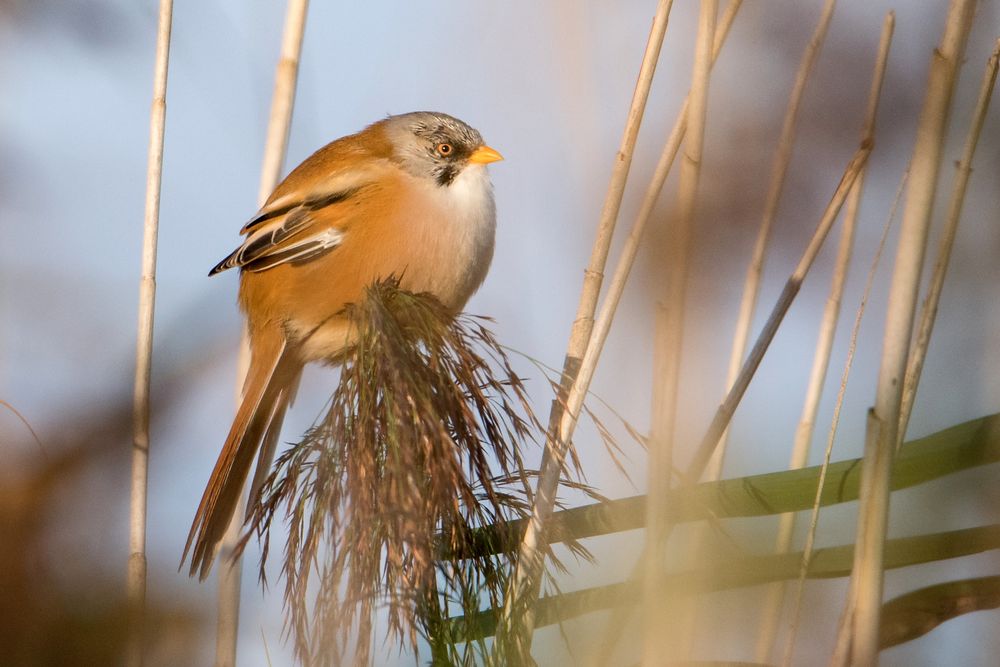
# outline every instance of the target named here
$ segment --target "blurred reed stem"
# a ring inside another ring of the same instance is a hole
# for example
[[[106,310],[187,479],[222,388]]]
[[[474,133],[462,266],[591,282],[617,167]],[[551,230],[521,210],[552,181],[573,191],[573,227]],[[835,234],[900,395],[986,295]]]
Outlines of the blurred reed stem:
[[[870,267],[862,297],[856,312],[846,359],[827,437],[827,442],[820,476],[816,490],[816,498],[820,499],[825,489],[825,484],[849,377],[856,351],[861,322],[867,306],[877,272],[909,173],[908,167],[900,179],[889,214],[883,226],[883,230]],[[815,537],[821,504],[818,499],[813,505],[806,547],[803,553],[802,567],[806,567],[808,560],[811,556],[810,546]],[[786,647],[786,653],[791,650],[794,642],[794,628],[798,621],[795,616],[798,612],[797,607],[793,612],[792,628]],[[795,606],[800,605],[804,583],[804,576],[801,571],[797,585]],[[838,624],[838,643],[849,636],[841,630],[846,619],[842,614]],[[839,646],[834,649],[835,654],[843,652]],[[849,591],[848,598],[852,597],[853,593]],[[853,578],[848,585],[853,586]]]
[[[640,127],[672,6],[672,0],[659,0],[650,31],[620,146],[616,156],[580,298],[567,349],[559,394],[552,405],[547,436],[529,524],[524,534],[515,567],[508,586],[498,644],[505,646],[510,655],[524,662],[529,660],[534,626],[533,607],[538,594],[543,563],[539,546],[543,538],[544,524],[553,510],[560,477],[570,443],[575,416],[564,406],[569,394],[585,395],[589,380],[579,378],[583,358],[590,341],[606,263]]]
[[[594,358],[594,364],[601,353],[637,255],[646,225],[651,217],[687,129],[687,119],[690,102],[690,92],[684,99],[673,127],[662,150],[652,178],[646,190],[638,213],[623,247],[594,328],[593,337],[584,358]],[[714,36],[712,54],[712,65],[717,60],[737,14],[742,4],[742,0],[731,0],[719,20]],[[619,614],[610,623],[605,634],[604,651],[613,649],[614,639],[621,634],[617,630],[626,620]],[[656,411],[666,403],[655,394],[652,399],[653,421],[657,420]],[[653,362],[656,376],[660,376],[664,371],[661,360],[658,356]],[[597,657],[599,665],[605,663],[609,659],[607,654]],[[659,308],[656,316],[658,320],[664,316]],[[585,390],[579,396],[581,403]],[[660,385],[654,384],[655,393]],[[657,322],[656,327],[665,326]]]
[[[739,372],[744,357],[759,293],[767,249],[793,150],[801,101],[807,84],[825,40],[837,0],[826,0],[811,38],[802,56],[786,109],[780,136],[773,160],[771,178],[766,197],[760,225],[751,260],[747,270],[742,298],[740,303],[727,374],[726,387],[731,387]],[[728,430],[708,465],[706,473],[708,479],[718,479],[721,473],[728,437]]]
[[[679,487],[682,492],[695,486],[702,475],[723,434],[726,430],[753,377],[784,318],[795,299],[807,274],[820,250],[858,174],[866,163],[872,149],[871,143],[863,142],[847,166],[839,184],[798,264],[786,283],[770,315],[756,341],[736,380],[722,403],[718,408],[681,479]],[[605,634],[608,638],[616,636],[615,632],[621,620],[612,619]],[[675,524],[669,523],[665,529],[663,539],[667,539]],[[602,655],[606,655],[614,641],[609,639],[602,650]]]
[[[689,264],[707,121],[709,84],[713,61],[713,41],[718,10],[717,0],[701,0],[691,84],[687,109],[687,135],[680,169],[677,213],[665,256],[669,258],[662,317],[657,318],[654,347],[654,364],[659,373],[654,379],[652,421],[649,449],[646,537],[643,559],[642,616],[643,635],[642,666],[649,667],[659,664],[670,649],[668,633],[663,632],[668,611],[661,584],[669,523],[667,502],[672,482],[673,454],[687,287],[689,276]]]
[[[925,100],[918,127],[904,209],[896,260],[891,284],[881,363],[878,378],[875,406],[869,413],[863,470],[863,486],[860,501],[852,590],[855,598],[847,604],[852,622],[842,627],[851,634],[851,664],[870,666],[878,665],[879,618],[883,588],[882,564],[889,505],[890,473],[900,425],[901,398],[910,346],[918,293],[953,89],[975,8],[975,0],[952,0],[942,41],[933,54]]]
[[[277,66],[259,187],[258,204],[262,206],[278,184],[286,154],[295,97],[298,69],[308,8],[308,0],[288,0],[280,54]],[[246,504],[245,498],[239,504],[220,546],[218,608],[218,625],[216,639],[216,667],[235,667],[238,636],[242,559],[236,552],[245,518]],[[249,344],[245,327],[241,337],[236,387],[238,403],[249,364]],[[259,487],[274,455],[274,442],[259,453],[257,468],[251,486],[251,496]]]
[[[915,343],[909,357],[903,389],[899,427],[898,442],[902,442],[905,435],[935,321],[960,217],[962,212],[967,185],[972,172],[972,163],[996,80],[1000,53],[1000,39],[987,63],[962,156],[958,163],[944,228],[940,239],[931,282],[923,304],[920,321]]]
[[[710,517],[725,519],[770,516],[812,509],[819,488],[819,506],[823,507],[857,500],[859,493],[861,459],[857,458],[810,467],[700,483],[692,488],[672,490],[669,498],[672,522],[679,523],[704,520]],[[993,414],[958,424],[903,445],[894,465],[891,490],[904,489],[962,471],[1000,461],[1000,414]],[[551,543],[578,540],[642,528],[645,524],[645,496],[639,495],[554,512],[550,520],[548,535]],[[438,557],[442,560],[482,557],[516,550],[528,521],[514,520],[488,525],[472,532],[464,552],[443,551]],[[831,481],[820,485],[821,477]]]
[[[837,0],[827,0],[823,7],[818,23],[800,62],[787,107],[773,163],[771,179],[765,201],[761,224],[744,284],[744,290],[739,309],[725,385],[727,389],[733,385],[744,357],[757,300],[764,263],[765,254],[792,153],[800,104],[808,81],[823,44]],[[680,641],[684,641],[687,645],[680,648],[680,655],[688,655],[698,612],[695,606],[675,620],[682,626],[675,634]],[[728,438],[728,428],[706,471],[706,480],[720,479]],[[704,547],[707,536],[707,526],[702,526],[689,544],[690,559],[694,560]]]
[[[730,421],[750,382],[772,341],[783,319],[799,291],[804,279],[815,260],[858,175],[866,163],[872,149],[871,142],[863,142],[850,161],[812,237],[795,269],[786,282],[785,286],[732,387],[717,411],[698,447],[684,475],[685,485],[695,484],[701,476],[723,433],[728,427]]]
[[[131,472],[129,555],[127,572],[128,634],[125,662],[129,667],[143,665],[143,657],[146,593],[146,528],[147,516],[150,398],[150,383],[155,302],[157,245],[165,123],[170,38],[172,23],[172,0],[161,0],[159,5],[152,105],[151,104],[141,272],[139,296],[136,355],[132,416],[133,424],[132,467]]]
[[[716,412],[681,479],[680,488],[688,490],[697,484],[722,435],[725,431],[788,310],[799,292],[802,283],[820,250],[860,170],[864,167],[872,148],[870,143],[863,143],[848,164],[836,189],[810,241],[792,274],[788,279],[772,311],[741,370],[740,374]],[[624,616],[620,615],[611,619],[605,632],[606,641],[602,651],[601,659],[607,658],[620,629],[624,624]],[[664,540],[672,530],[674,524],[669,524],[665,532]]]
[[[863,169],[851,189],[846,206],[841,236],[832,279],[822,318],[800,420],[797,426],[789,466],[793,469],[802,467],[807,463],[820,401],[828,370],[834,337],[839,320],[841,303],[850,265],[860,203],[867,169]],[[894,16],[890,11],[884,19],[861,135],[862,141],[874,142],[875,123],[894,24]],[[786,587],[783,582],[770,587],[761,615],[762,623],[757,648],[757,661],[767,663],[774,642]],[[780,517],[775,546],[775,553],[785,553],[790,549],[795,523],[794,514],[785,514]]]
[[[759,294],[767,249],[793,150],[801,101],[826,37],[836,5],[836,0],[826,0],[812,36],[803,53],[786,109],[778,144],[773,159],[771,179],[766,196],[760,225],[745,280],[735,328],[725,387],[732,387],[744,358]],[[760,656],[770,651],[777,625],[777,619],[784,591],[783,587],[771,587],[761,615],[762,624],[757,647],[757,658],[761,663],[767,659]],[[723,468],[729,433],[727,428],[706,469],[706,479],[719,479]],[[691,554],[694,559],[703,548],[707,535],[705,526],[700,529],[691,543]]]
[[[785,660],[789,660],[795,641],[804,586],[805,573],[812,551],[817,529],[822,496],[825,490],[826,480],[838,427],[848,380],[853,364],[861,322],[864,315],[874,282],[875,277],[898,206],[908,173],[904,172],[899,184],[891,209],[886,221],[871,264],[861,300],[857,309],[847,354],[835,403],[819,478],[816,489],[816,499],[813,503],[800,572],[800,576],[796,584],[795,596],[791,612],[791,619],[788,636],[786,641]]]

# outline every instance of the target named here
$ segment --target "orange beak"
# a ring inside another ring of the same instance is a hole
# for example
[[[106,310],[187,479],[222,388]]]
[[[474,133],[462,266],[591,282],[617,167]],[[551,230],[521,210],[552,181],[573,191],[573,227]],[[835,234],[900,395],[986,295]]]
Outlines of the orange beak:
[[[481,145],[475,150],[474,150],[467,160],[471,163],[480,164],[486,164],[505,159],[498,151],[486,145]]]

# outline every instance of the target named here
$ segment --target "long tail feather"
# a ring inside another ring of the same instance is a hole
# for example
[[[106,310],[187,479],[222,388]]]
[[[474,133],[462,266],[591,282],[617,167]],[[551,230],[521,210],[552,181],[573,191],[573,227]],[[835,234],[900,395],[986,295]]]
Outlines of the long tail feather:
[[[286,411],[294,401],[301,376],[301,368],[282,389],[274,407],[273,413],[264,435],[249,493],[250,503],[254,502],[262,487],[270,470],[275,454],[282,425]]]
[[[284,416],[288,398],[301,372],[301,363],[287,347],[284,337],[280,331],[258,332],[253,341],[253,353],[243,396],[225,443],[210,477],[188,536],[182,561],[191,553],[190,574],[204,580],[210,571],[219,544],[234,514],[255,456],[266,438],[276,440]]]

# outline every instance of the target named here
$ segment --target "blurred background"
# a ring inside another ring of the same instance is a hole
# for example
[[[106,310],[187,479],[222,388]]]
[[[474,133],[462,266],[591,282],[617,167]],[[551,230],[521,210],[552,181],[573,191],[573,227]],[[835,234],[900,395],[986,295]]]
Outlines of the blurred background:
[[[37,442],[11,409],[0,406],[3,589],[0,618],[15,664],[111,664],[119,635],[98,642],[92,628],[121,626],[127,547],[129,423],[157,6],[152,0],[0,0],[0,398],[21,412],[37,434]],[[501,342],[559,368],[655,2],[453,2],[433,3],[311,3],[285,172],[318,147],[390,113],[442,110],[473,124],[507,159],[491,167],[500,216],[492,273],[467,310],[492,317]],[[215,578],[202,585],[177,570],[188,527],[233,413],[240,320],[233,272],[206,279],[207,270],[238,244],[238,230],[255,210],[260,165],[285,3],[237,0],[176,3],[171,54],[157,283],[148,544],[152,642],[150,664],[210,664],[214,643]],[[705,160],[698,207],[680,406],[681,463],[721,399],[737,305],[759,220],[788,93],[822,2],[746,2],[713,73]],[[986,121],[938,321],[909,432],[914,438],[1000,409],[1000,224],[1000,115],[994,107]],[[759,304],[766,314],[804,247],[857,144],[885,2],[841,2],[804,99],[794,156],[773,235]],[[857,304],[895,189],[908,162],[932,49],[940,38],[947,2],[900,4],[854,256],[811,461],[819,462]],[[831,237],[735,417],[726,477],[786,467],[836,248]],[[664,230],[677,200],[670,178],[592,388],[641,432],[649,427],[653,310],[662,292]],[[622,209],[621,227],[629,226],[689,82],[697,5],[675,3]],[[995,522],[1000,495],[993,466],[895,494],[889,534],[895,537]],[[873,402],[888,281],[896,242],[892,234],[862,328],[833,459],[860,456],[866,408]],[[884,665],[993,665],[1000,650],[996,611],[967,615],[882,655]],[[289,664],[292,650],[282,640],[280,584],[261,592],[255,570],[259,552],[251,542],[244,574],[239,665]],[[694,642],[697,659],[752,659],[760,588],[708,596],[707,618]],[[937,209],[943,212],[986,59],[1000,30],[996,2],[981,2],[958,84]],[[796,665],[826,664],[844,596],[845,579],[809,584]],[[625,443],[631,482],[616,469],[591,428],[576,436],[588,481],[612,499],[645,491],[645,453]],[[643,535],[636,531],[589,541],[598,562],[574,564],[566,590],[622,580],[631,569]],[[566,624],[572,654],[554,627],[539,631],[535,645],[539,664],[572,664],[594,650],[608,616],[600,612]],[[888,573],[886,598],[938,581],[998,573],[996,552]],[[292,442],[317,415],[336,378],[331,370],[311,369],[283,435]],[[856,502],[823,513],[819,545],[852,543]],[[774,520],[729,522],[726,527],[748,552],[770,550]],[[543,413],[551,396],[538,369],[518,360]],[[636,660],[638,633],[624,637],[615,658],[625,665]],[[377,664],[412,664],[413,658],[380,644]]]

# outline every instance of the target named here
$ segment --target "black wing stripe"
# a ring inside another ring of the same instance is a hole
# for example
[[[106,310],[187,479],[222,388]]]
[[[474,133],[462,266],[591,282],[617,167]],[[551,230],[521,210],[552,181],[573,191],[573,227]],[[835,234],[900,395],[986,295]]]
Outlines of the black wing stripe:
[[[300,205],[300,202],[295,202],[284,206],[268,211],[257,216],[248,221],[241,230],[241,234],[252,231],[264,223],[288,212]]]
[[[241,248],[238,248],[212,268],[208,274],[209,277],[233,267],[237,265],[237,259],[240,252]]]
[[[290,204],[265,213],[250,221],[241,232],[250,234],[242,245],[215,266],[207,275],[211,276],[237,266],[249,268],[249,264],[255,264],[253,270],[263,270],[255,267],[265,264],[261,260],[272,255],[282,257],[286,250],[274,254],[267,251],[306,229],[311,219],[309,213],[348,200],[367,186],[357,186],[328,194],[309,198],[301,203]],[[268,232],[261,233],[255,237],[255,233],[262,224],[281,215],[287,215],[281,225]],[[329,249],[328,242],[321,242],[318,250],[320,254]],[[267,261],[268,268],[276,264]]]
[[[264,256],[242,265],[243,270],[257,272],[272,268],[284,263],[298,264],[318,257],[334,249],[337,245],[327,245],[320,243],[308,243]]]
[[[359,186],[327,194],[308,198],[300,202],[294,202],[276,209],[267,211],[250,220],[242,229],[240,233],[247,233],[258,227],[263,223],[285,214],[300,206],[308,210],[312,211],[347,200],[359,192],[363,186]]]
[[[300,262],[319,255],[339,245],[343,238],[343,232],[334,228],[329,228],[286,244],[284,248],[271,241],[278,231],[259,232],[260,238],[251,239],[216,267],[210,275],[237,265],[248,270],[258,271],[286,262]],[[280,238],[287,239],[292,233],[286,233]],[[298,225],[302,229],[309,229],[308,225]]]

